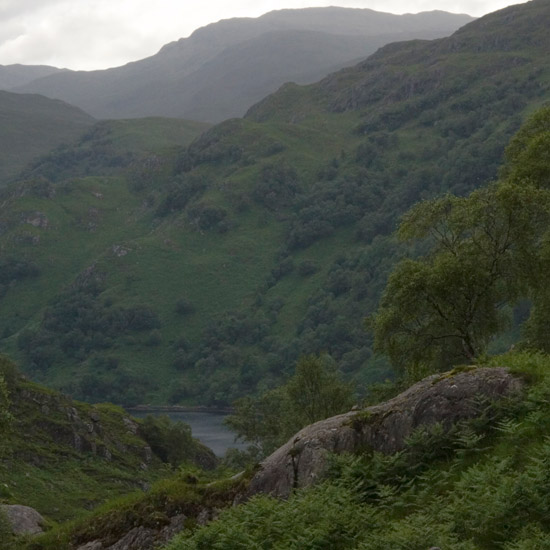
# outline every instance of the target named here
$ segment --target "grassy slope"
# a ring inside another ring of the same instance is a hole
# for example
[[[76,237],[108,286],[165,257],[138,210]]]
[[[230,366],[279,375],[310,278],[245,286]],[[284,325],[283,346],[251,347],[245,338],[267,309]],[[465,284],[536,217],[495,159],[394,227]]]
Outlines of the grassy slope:
[[[19,504],[35,507],[50,523],[73,520],[111,499],[147,489],[153,482],[172,475],[172,467],[155,454],[159,439],[159,434],[146,436],[140,428],[142,421],[130,417],[124,410],[109,403],[91,405],[73,400],[64,395],[29,381],[18,373],[12,363],[0,356],[0,372],[8,387],[10,420],[0,442],[0,503]],[[213,453],[198,441],[186,436],[185,448],[181,447],[183,439],[171,432],[173,437],[167,444],[180,445],[179,460],[198,472],[199,466],[212,467],[216,464]],[[146,437],[156,438],[152,450]]]
[[[247,118],[228,121],[210,130],[186,151],[161,150],[131,137],[123,123],[92,131],[78,146],[35,166],[28,179],[47,176],[54,181],[45,195],[14,186],[3,201],[2,253],[37,263],[41,275],[12,282],[2,300],[1,348],[17,356],[20,331],[42,327],[45,307],[65,292],[90,265],[106,278],[99,299],[106,311],[143,304],[153,309],[161,322],[159,329],[122,334],[108,350],[89,351],[77,358],[57,353],[47,368],[30,368],[34,377],[82,396],[81,377],[87,372],[111,386],[124,375],[131,377],[133,396],[109,393],[100,397],[118,401],[191,402],[218,404],[276,381],[300,353],[329,351],[349,374],[366,381],[388,374],[371,357],[370,345],[361,325],[363,317],[374,309],[390,265],[401,253],[387,236],[395,227],[398,216],[416,200],[450,190],[461,195],[495,177],[504,147],[527,113],[550,98],[550,67],[547,54],[548,38],[542,22],[548,13],[547,3],[535,1],[485,17],[447,39],[390,45],[362,64],[307,87],[288,85],[253,108]],[[175,207],[174,192],[197,180],[202,187],[184,207]],[[279,188],[265,174],[279,168],[295,188],[290,202]],[[111,373],[93,368],[93,354],[116,357],[120,367]],[[292,231],[315,228],[317,222],[329,228],[305,242],[292,244]],[[201,211],[223,211],[226,218],[206,226]],[[174,307],[180,297],[191,301],[195,310],[182,316]],[[307,260],[318,270],[304,275],[298,267]],[[38,228],[27,222],[39,219],[38,212],[49,221]],[[172,197],[163,216],[157,213],[167,197]],[[132,152],[137,140],[142,144],[141,153]]]
[[[65,521],[79,515],[116,495],[123,495],[140,488],[166,474],[157,458],[146,468],[141,469],[140,465],[146,462],[144,453],[145,441],[128,430],[123,418],[127,416],[123,410],[107,404],[92,406],[70,400],[66,397],[27,381],[18,381],[11,391],[13,423],[2,444],[2,462],[0,466],[1,497],[4,502],[22,504],[34,507],[50,521]],[[95,442],[98,452],[92,453],[90,449],[80,451],[73,445],[77,435]],[[80,420],[101,427],[102,433],[87,433],[87,429],[79,424]]]

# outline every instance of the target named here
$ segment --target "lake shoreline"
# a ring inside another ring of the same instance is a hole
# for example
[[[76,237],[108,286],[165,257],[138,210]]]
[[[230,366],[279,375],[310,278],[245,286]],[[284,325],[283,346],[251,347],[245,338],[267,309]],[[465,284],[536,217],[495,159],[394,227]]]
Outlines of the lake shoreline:
[[[236,434],[225,425],[224,421],[230,409],[226,408],[171,406],[152,406],[146,405],[127,408],[128,414],[133,414],[136,418],[141,419],[148,415],[157,416],[168,416],[173,422],[183,422],[189,426],[193,437],[199,440],[208,447],[219,457],[223,457],[229,448],[246,449],[247,444],[241,441],[236,441]]]
[[[134,412],[145,413],[149,412],[154,413],[164,412],[169,413],[183,413],[196,412],[212,414],[230,414],[234,413],[234,409],[230,407],[218,407],[196,406],[163,405],[154,406],[148,405],[139,405],[132,407],[128,407],[124,409],[130,413]]]

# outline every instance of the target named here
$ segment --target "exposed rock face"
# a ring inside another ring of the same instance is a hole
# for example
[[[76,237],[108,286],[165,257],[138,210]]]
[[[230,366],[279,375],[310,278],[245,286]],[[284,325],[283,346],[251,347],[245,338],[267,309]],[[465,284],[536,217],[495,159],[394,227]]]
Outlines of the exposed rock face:
[[[153,455],[149,445],[138,436],[138,423],[128,416],[119,416],[119,429],[115,431],[104,426],[99,410],[89,407],[79,410],[73,401],[68,397],[52,392],[42,392],[32,388],[16,388],[13,401],[41,411],[41,417],[34,423],[34,428],[57,445],[69,447],[80,453],[91,453],[108,461],[113,461],[113,452],[118,451],[118,457],[135,456],[140,458],[146,470],[153,459]],[[24,460],[40,465],[40,456],[19,456]],[[22,413],[14,409],[14,416],[20,419]]]
[[[43,532],[42,526],[44,522],[44,518],[34,509],[28,506],[16,505],[0,505],[0,509],[6,516],[12,528],[13,533],[17,535],[35,535]]]
[[[78,547],[77,550],[153,550],[166,543],[170,540],[178,533],[184,529],[185,521],[188,518],[183,514],[179,514],[171,517],[169,523],[160,529],[154,529],[150,527],[140,526],[133,528],[114,544],[106,546],[100,540],[92,541]],[[203,525],[218,516],[218,511],[204,508],[195,520],[197,524]]]
[[[248,492],[248,497],[259,492],[286,498],[294,488],[310,486],[326,472],[328,453],[352,452],[364,447],[386,453],[392,453],[402,449],[408,436],[420,426],[428,426],[440,423],[446,430],[459,421],[469,419],[479,415],[489,402],[519,393],[523,386],[522,381],[514,377],[505,368],[472,368],[467,371],[430,376],[389,401],[360,411],[353,411],[318,422],[303,429],[263,462],[260,470],[252,480]]]

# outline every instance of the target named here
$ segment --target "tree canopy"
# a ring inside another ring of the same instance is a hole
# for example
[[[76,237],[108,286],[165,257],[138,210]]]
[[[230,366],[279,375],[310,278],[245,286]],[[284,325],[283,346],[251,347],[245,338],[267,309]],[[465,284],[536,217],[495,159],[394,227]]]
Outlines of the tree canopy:
[[[421,363],[433,369],[446,368],[454,364],[473,361],[484,352],[490,339],[506,326],[507,318],[503,311],[504,304],[513,304],[521,297],[533,298],[536,304],[527,328],[533,342],[542,342],[545,332],[541,319],[550,308],[546,276],[550,254],[547,229],[550,221],[550,176],[548,159],[544,159],[550,149],[550,109],[542,109],[526,124],[510,144],[500,180],[473,192],[467,197],[448,196],[418,203],[403,218],[397,235],[404,240],[423,239],[428,250],[424,256],[401,261],[391,274],[377,313],[370,319],[375,335],[375,348],[389,356],[393,364],[401,370]]]
[[[300,358],[296,365],[295,373],[283,386],[266,392],[257,398],[246,397],[236,401],[234,414],[228,417],[226,421],[230,428],[236,432],[239,438],[251,444],[256,451],[256,457],[265,456],[282,444],[301,428],[314,422],[349,410],[353,403],[353,394],[352,387],[340,379],[337,369],[328,356],[318,356],[310,355]]]

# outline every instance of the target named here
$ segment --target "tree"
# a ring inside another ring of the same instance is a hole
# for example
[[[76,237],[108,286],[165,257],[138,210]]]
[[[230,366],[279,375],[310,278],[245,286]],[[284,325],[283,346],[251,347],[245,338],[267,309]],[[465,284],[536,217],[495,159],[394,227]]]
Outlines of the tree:
[[[329,357],[309,355],[299,359],[294,374],[285,385],[267,392],[256,398],[247,397],[237,400],[235,404],[235,413],[226,419],[227,425],[236,432],[238,438],[250,443],[256,450],[255,456],[260,457],[267,455],[281,445],[300,429],[314,422],[349,410],[353,403],[353,391],[351,386],[341,380],[335,365]]]
[[[197,444],[193,439],[190,426],[182,422],[172,422],[170,418],[166,415],[156,417],[148,414],[143,420],[140,426],[140,434],[147,442],[150,446],[152,450],[163,462],[170,463],[175,466],[192,459],[194,455],[194,451]]]
[[[527,294],[529,285],[538,269],[541,238],[550,218],[550,197],[548,192],[528,182],[521,184],[502,182],[474,192],[467,198],[450,196],[420,203],[407,212],[399,229],[399,236],[404,239],[427,239],[429,254],[419,259],[402,261],[391,274],[377,313],[372,320],[375,337],[375,349],[386,353],[397,368],[425,364],[436,370],[466,361],[471,362],[484,352],[490,339],[504,327],[507,322],[501,307]]]
[[[347,411],[351,408],[353,395],[351,386],[340,379],[339,374],[329,356],[321,356],[309,355],[301,358],[297,363],[294,375],[285,386],[285,390],[289,398],[292,411],[292,416],[299,425],[305,426],[322,419]]]
[[[550,267],[550,163],[550,107],[540,111],[519,131],[507,150],[501,180],[462,198],[451,195],[417,204],[404,217],[398,233],[402,239],[425,239],[430,252],[417,260],[408,259],[398,264],[390,277],[377,313],[369,320],[375,335],[375,349],[387,354],[395,366],[402,369],[421,364],[437,370],[457,363],[474,360],[485,351],[488,342],[505,324],[502,305],[514,303],[519,297],[531,297],[537,304],[528,323],[528,335],[541,348],[546,341],[550,295],[547,272]]]
[[[502,176],[512,181],[526,182],[540,190],[550,192],[550,107],[545,107],[536,112],[523,126],[513,139],[506,151],[506,163],[502,170]],[[550,271],[550,234],[546,225],[541,232],[537,262],[532,262],[529,274],[529,282],[531,289],[530,295],[533,305],[529,319],[523,328],[524,343],[528,346],[550,353],[550,282],[548,278]]]
[[[0,373],[0,435],[4,435],[9,424],[11,419],[11,416],[9,412],[9,402],[7,386],[4,378]]]

